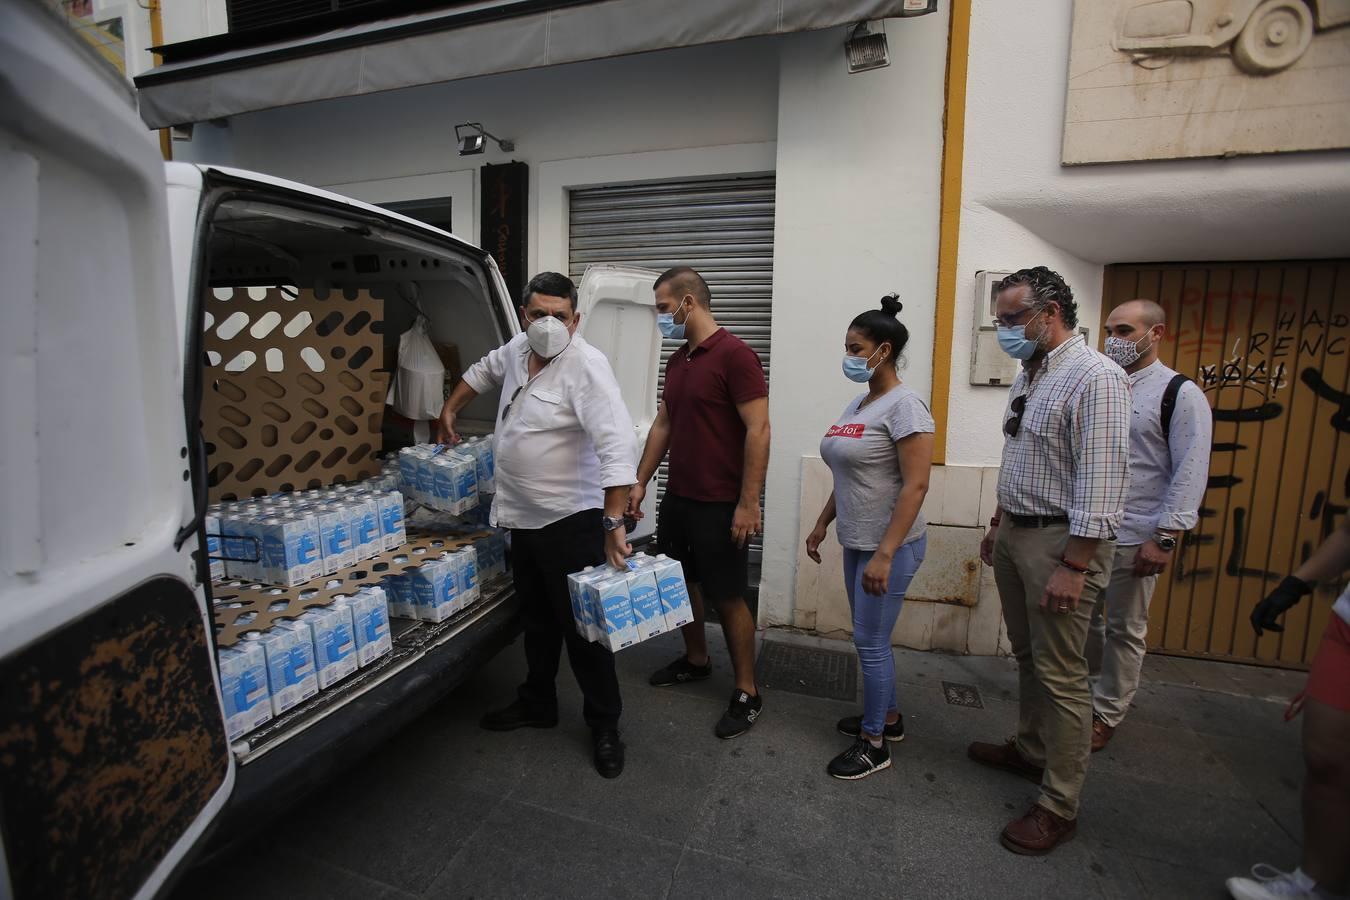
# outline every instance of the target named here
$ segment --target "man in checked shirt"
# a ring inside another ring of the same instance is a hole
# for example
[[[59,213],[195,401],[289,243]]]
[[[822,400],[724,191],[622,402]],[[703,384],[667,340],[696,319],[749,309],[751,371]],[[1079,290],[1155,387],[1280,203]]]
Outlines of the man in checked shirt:
[[[1040,785],[1039,798],[1026,814],[1005,826],[1000,842],[1012,852],[1029,855],[1044,855],[1075,834],[1079,798],[1090,754],[1092,704],[1085,647],[1094,605],[1109,582],[1116,529],[1120,526],[1128,481],[1130,394],[1128,378],[1118,365],[1089,347],[1077,330],[1077,307],[1071,290],[1059,274],[1040,266],[1011,274],[996,287],[996,308],[1000,345],[1024,364],[1012,387],[1003,425],[1005,440],[997,492],[999,504],[980,549],[983,562],[993,566],[1010,643],[1019,664],[1020,700],[1017,735],[1005,743],[971,743],[967,754],[978,763],[1016,773]]]

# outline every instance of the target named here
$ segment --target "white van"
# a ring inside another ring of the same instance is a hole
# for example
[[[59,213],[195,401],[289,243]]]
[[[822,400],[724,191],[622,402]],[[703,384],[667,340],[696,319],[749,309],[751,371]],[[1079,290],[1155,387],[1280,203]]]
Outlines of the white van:
[[[385,366],[420,306],[439,338],[455,343],[466,365],[518,333],[517,308],[489,254],[468,242],[389,211],[286,181],[229,169],[162,163],[155,140],[136,115],[134,93],[37,0],[0,0],[0,293],[0,840],[0,898],[137,897],[161,894],[208,836],[227,841],[317,784],[426,709],[515,636],[516,600],[505,578],[464,615],[439,624],[405,622],[395,629],[395,649],[384,664],[364,669],[232,745],[226,740],[216,655],[204,523],[210,479],[207,445],[219,423],[204,420],[203,396],[213,388],[203,354],[204,302],[214,290],[261,286],[370,291],[384,297]],[[654,416],[660,350],[649,271],[616,267],[591,271],[583,281],[580,304],[585,338],[610,356],[642,438]],[[498,398],[485,395],[465,412],[466,431],[490,432]],[[306,440],[322,451],[330,446],[317,433]]]

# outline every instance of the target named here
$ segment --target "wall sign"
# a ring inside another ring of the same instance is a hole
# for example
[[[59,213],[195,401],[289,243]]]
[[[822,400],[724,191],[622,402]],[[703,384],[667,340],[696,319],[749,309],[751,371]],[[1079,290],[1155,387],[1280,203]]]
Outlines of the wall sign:
[[[502,274],[515,304],[519,304],[521,292],[529,277],[527,270],[528,186],[529,182],[528,165],[519,161],[498,165],[484,165],[481,169],[481,246],[491,254]]]

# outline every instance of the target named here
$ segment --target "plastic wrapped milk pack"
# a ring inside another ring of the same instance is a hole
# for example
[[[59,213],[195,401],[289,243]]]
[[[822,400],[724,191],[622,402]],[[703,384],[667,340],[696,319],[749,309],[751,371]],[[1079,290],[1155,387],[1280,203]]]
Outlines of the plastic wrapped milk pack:
[[[480,458],[483,452],[481,442],[465,442],[458,446],[422,444],[404,448],[398,453],[401,490],[413,500],[432,509],[458,515],[478,507],[480,490],[479,482]],[[490,472],[491,464],[483,464],[484,473]]]
[[[401,492],[372,488],[362,483],[212,505],[207,514],[208,555],[225,557],[211,560],[212,578],[233,578],[291,586],[295,586],[396,548],[407,541]]]
[[[396,557],[394,563],[402,565],[415,562],[417,567],[386,576],[381,583],[388,598],[390,613],[400,618],[419,619],[435,623],[442,622],[476,602],[481,595],[478,551],[470,546],[454,551],[446,551],[436,555],[424,553],[419,556],[416,551],[407,557]]]
[[[616,651],[693,622],[692,610],[681,563],[666,556],[637,555],[628,560],[626,571],[619,571],[609,566],[591,567],[567,577],[577,632],[589,640]]]

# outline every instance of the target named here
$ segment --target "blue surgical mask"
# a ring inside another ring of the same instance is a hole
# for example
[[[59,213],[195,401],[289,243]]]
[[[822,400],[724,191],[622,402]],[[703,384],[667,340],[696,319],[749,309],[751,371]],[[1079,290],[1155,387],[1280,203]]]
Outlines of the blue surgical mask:
[[[1039,341],[1025,337],[1025,330],[1028,323],[1022,325],[1011,327],[998,326],[997,331],[998,340],[1002,350],[1014,359],[1025,361],[1035,355],[1039,345]]]
[[[675,324],[674,313],[658,313],[657,318],[658,327],[665,339],[674,340],[685,340],[685,331],[688,315],[684,323]]]
[[[846,354],[842,361],[842,367],[843,373],[849,380],[860,383],[865,383],[869,381],[876,368],[869,367],[868,363],[872,357],[863,358]],[[875,356],[880,348],[871,355]]]

